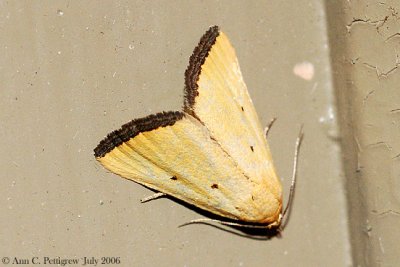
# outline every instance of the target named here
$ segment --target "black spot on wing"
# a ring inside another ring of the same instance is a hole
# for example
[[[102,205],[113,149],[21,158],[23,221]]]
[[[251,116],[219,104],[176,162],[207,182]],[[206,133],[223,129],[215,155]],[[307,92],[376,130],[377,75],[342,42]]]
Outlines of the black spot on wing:
[[[212,184],[211,187],[213,189],[218,189],[218,184]]]

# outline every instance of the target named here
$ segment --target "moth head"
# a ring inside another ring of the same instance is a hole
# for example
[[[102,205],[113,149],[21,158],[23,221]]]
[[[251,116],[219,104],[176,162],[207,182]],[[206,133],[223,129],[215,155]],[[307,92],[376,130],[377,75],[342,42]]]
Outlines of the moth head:
[[[273,222],[269,224],[268,224],[266,228],[269,229],[278,229],[278,231],[280,231],[282,218],[282,213],[280,212],[278,216],[277,220],[276,220]]]

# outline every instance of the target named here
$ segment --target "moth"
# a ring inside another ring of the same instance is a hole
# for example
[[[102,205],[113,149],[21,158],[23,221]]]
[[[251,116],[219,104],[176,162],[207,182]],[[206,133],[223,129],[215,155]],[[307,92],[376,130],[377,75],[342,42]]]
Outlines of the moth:
[[[275,169],[268,144],[243,78],[235,52],[226,35],[216,26],[212,26],[201,38],[191,57],[185,75],[184,102],[182,111],[163,112],[132,120],[106,136],[94,150],[95,157],[105,168],[118,175],[157,191],[170,196],[227,219],[218,221],[223,224],[265,228],[280,228],[284,212],[282,208],[282,186]],[[292,182],[291,192],[295,188]]]

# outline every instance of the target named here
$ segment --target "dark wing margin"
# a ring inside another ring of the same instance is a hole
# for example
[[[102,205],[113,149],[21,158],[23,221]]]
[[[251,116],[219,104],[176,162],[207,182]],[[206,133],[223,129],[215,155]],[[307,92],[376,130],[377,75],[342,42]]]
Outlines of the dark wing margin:
[[[172,126],[176,121],[180,120],[184,116],[184,112],[174,111],[153,114],[143,118],[135,119],[128,123],[124,124],[121,128],[110,133],[102,140],[94,150],[94,154],[96,158],[102,157],[118,146],[139,134],[141,132],[151,131],[160,127]],[[195,102],[195,99],[198,94],[198,87],[197,83],[201,72],[201,68],[205,61],[212,47],[215,43],[216,39],[219,35],[219,26],[211,26],[205,34],[201,38],[198,45],[194,50],[189,60],[189,65],[185,72],[184,106],[183,111],[194,116],[196,116],[192,110],[192,108]]]
[[[146,117],[135,119],[121,126],[121,128],[110,133],[100,142],[94,150],[94,154],[96,158],[102,157],[115,148],[125,142],[139,134],[139,133],[154,130],[160,127],[172,126],[173,125],[184,116],[184,113],[179,111],[170,111],[168,112],[162,112],[155,114],[150,115]]]
[[[207,32],[202,36],[197,46],[190,57],[189,61],[189,65],[185,72],[185,78],[184,101],[184,106],[183,110],[189,114],[194,115],[192,108],[195,102],[195,99],[198,94],[198,87],[197,82],[199,78],[201,72],[201,68],[205,61],[212,47],[215,43],[216,39],[219,35],[219,26],[211,26]]]

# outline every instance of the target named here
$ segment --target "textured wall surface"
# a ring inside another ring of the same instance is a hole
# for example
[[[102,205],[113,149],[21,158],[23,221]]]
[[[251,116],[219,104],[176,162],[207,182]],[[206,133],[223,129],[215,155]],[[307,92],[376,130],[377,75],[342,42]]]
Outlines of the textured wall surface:
[[[349,204],[349,218],[355,266],[397,266],[399,262],[399,244],[400,234],[397,230],[400,225],[400,89],[399,57],[400,43],[400,6],[398,1],[343,1],[341,6],[328,1],[327,10],[332,53],[332,59],[335,78],[335,90],[337,94],[339,115],[342,133],[343,157],[345,164]]]

